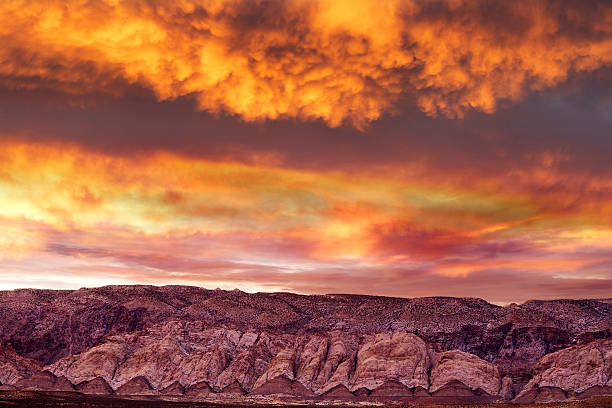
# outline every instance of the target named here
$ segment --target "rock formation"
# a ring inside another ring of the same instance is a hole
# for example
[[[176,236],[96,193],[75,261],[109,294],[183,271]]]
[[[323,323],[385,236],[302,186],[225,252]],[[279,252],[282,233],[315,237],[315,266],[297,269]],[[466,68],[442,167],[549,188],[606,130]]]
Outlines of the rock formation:
[[[11,347],[8,345],[4,346],[0,345],[0,384],[12,384],[24,378],[28,378],[42,369],[43,364],[35,360],[22,357]]]
[[[22,379],[18,381],[14,384],[17,389],[29,391],[31,390],[54,391],[74,391],[75,389],[73,384],[63,376],[58,377],[46,370],[34,373],[31,377]]]
[[[116,395],[154,395],[158,393],[152,388],[150,383],[145,377],[141,376],[136,376],[125,383],[119,387],[116,391]]]
[[[417,386],[428,387],[428,372],[430,365],[430,360],[425,342],[413,334],[402,332],[391,332],[373,335],[366,339],[358,352],[355,372],[350,381],[350,390],[361,388],[375,389],[388,380],[395,380],[411,388]]]
[[[185,392],[185,388],[178,382],[176,381],[161,390],[160,389],[160,393],[164,395],[183,395]]]
[[[409,397],[413,396],[413,392],[407,386],[400,382],[393,380],[387,381],[382,385],[376,388],[369,393],[369,396],[373,398],[394,398]]]
[[[227,397],[229,396],[234,397],[240,397],[245,395],[246,393],[245,391],[240,384],[236,381],[231,384],[223,388],[219,393],[219,394],[224,396]]]
[[[355,395],[349,391],[347,387],[343,385],[339,384],[325,392],[320,395],[325,399],[338,400],[351,400],[355,399]]]
[[[148,395],[171,395],[197,399],[243,398],[276,396],[292,399],[371,400],[418,402],[541,401],[601,395],[612,392],[612,300],[531,301],[521,305],[496,306],[479,299],[437,298],[405,299],[350,295],[302,296],[288,293],[252,294],[189,287],[115,286],[73,291],[23,290],[0,292],[0,381],[8,388],[50,390],[76,390],[89,394]]]
[[[92,380],[99,377],[103,379],[108,383],[114,382],[114,377],[119,366],[124,362],[128,355],[128,348],[129,344],[125,342],[116,342],[110,341],[97,346],[95,346],[84,352],[76,355],[70,355],[57,361],[48,367],[51,372],[63,374],[75,384]]]
[[[84,381],[76,385],[76,390],[85,394],[96,395],[109,395],[113,394],[114,390],[110,386],[102,377],[97,377],[88,381]]]
[[[496,396],[500,394],[501,388],[501,381],[498,368],[494,365],[485,361],[474,355],[456,350],[441,353],[437,356],[432,370],[430,376],[430,392],[434,393],[439,390],[452,381],[458,381],[467,386],[473,391],[480,389],[490,395]]]
[[[284,395],[304,399],[311,398],[315,396],[313,392],[297,381],[293,381],[284,376],[279,376],[267,381],[258,387],[255,387],[252,392],[255,395]]]
[[[191,385],[185,390],[185,395],[189,396],[198,397],[206,397],[211,394],[212,390],[208,384],[208,383],[204,381],[199,382]]]
[[[596,341],[583,345],[570,347],[547,355],[540,360],[533,369],[534,373],[532,378],[515,400],[518,402],[534,400],[538,402],[542,400],[559,400],[561,395],[575,395],[600,393],[608,393],[612,387],[612,339],[605,339]]]

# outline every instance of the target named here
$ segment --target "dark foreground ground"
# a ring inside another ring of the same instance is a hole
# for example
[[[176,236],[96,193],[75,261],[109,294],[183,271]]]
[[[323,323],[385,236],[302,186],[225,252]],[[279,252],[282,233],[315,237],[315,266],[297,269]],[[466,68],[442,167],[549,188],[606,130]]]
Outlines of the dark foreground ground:
[[[354,408],[359,407],[363,408],[374,407],[407,407],[411,405],[344,403],[323,402],[319,404],[307,404],[279,402],[257,403],[258,402],[246,403],[184,402],[176,401],[163,401],[152,399],[122,399],[114,397],[100,397],[70,392],[11,391],[0,392],[0,407],[61,407],[65,408],[78,407],[96,408],[100,407],[119,408],[210,408],[217,407],[221,408],[266,407],[275,408],[284,406],[301,407],[341,407]],[[542,408],[612,408],[612,396],[595,397],[580,401],[561,402],[538,404],[516,404],[504,403],[444,405],[419,405],[420,408],[434,407],[455,408],[529,408],[533,407]]]

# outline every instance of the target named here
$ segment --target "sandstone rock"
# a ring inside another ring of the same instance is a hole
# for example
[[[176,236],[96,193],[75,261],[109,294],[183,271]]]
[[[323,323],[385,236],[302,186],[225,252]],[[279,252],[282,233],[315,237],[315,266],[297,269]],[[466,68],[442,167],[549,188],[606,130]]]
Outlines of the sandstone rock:
[[[382,385],[376,388],[370,392],[370,396],[376,398],[404,397],[408,397],[413,395],[412,391],[402,383],[395,381],[387,381]]]
[[[169,336],[165,336],[161,341],[154,342],[139,349],[122,364],[117,367],[115,374],[112,379],[112,384],[121,384],[135,377],[141,376],[147,379],[153,389],[160,389],[177,380],[172,375],[181,364],[187,353],[181,349],[181,347],[177,340]]]
[[[165,395],[183,395],[185,392],[185,388],[177,381],[176,381],[171,384],[161,390],[160,389],[160,394]]]
[[[326,382],[324,386],[319,389],[320,392],[323,393],[339,385],[348,386],[350,378],[354,371],[355,365],[354,359],[355,361],[356,356],[352,356],[345,360],[340,363],[336,368],[333,374],[330,379]]]
[[[473,397],[475,394],[470,387],[457,380],[454,380],[444,384],[441,388],[440,386],[436,391],[432,391],[431,394],[434,397]]]
[[[174,374],[169,376],[165,380],[166,382],[179,381],[187,385],[204,381],[210,384],[216,380],[227,365],[230,358],[229,351],[221,344],[219,348],[202,352],[197,352],[190,355],[184,359],[182,364],[174,367]],[[169,374],[172,370],[168,370]]]
[[[313,389],[318,389],[323,392],[341,384],[348,386],[349,378],[354,369],[354,362],[358,345],[356,339],[344,333],[333,330],[330,334],[330,338],[327,342],[328,347],[325,360],[316,378],[313,383]]]
[[[279,352],[270,363],[268,368],[265,373],[258,378],[253,387],[255,389],[259,388],[265,384],[278,377],[284,377],[290,380],[294,380],[295,351],[293,347],[288,347]]]
[[[287,377],[281,376],[268,381],[253,390],[250,394],[257,395],[284,395],[303,398],[311,398],[315,396],[313,392],[300,383],[296,381],[291,380]]]
[[[14,384],[17,389],[22,390],[32,390],[55,391],[74,391],[75,389],[73,384],[63,376],[57,377],[49,371],[44,370],[39,372],[28,378],[20,380]]]
[[[430,392],[435,395],[436,392],[452,381],[458,381],[466,385],[473,390],[481,389],[491,395],[499,395],[501,387],[501,381],[498,369],[492,364],[485,361],[474,355],[456,350],[441,353],[437,355],[430,376],[431,385]]]
[[[42,364],[35,360],[22,357],[10,346],[4,346],[0,345],[0,384],[13,384],[21,379],[30,377],[35,373],[42,369]]]
[[[508,344],[515,352],[515,360],[523,361],[521,353],[530,351],[511,341],[514,336],[521,342],[522,334],[515,330],[536,326],[565,330],[567,335],[533,334],[531,343],[544,353],[571,345],[563,339],[576,338],[587,332],[603,332],[610,327],[611,304],[605,300],[535,301],[512,307],[498,307],[480,299],[462,298],[428,298],[406,299],[350,295],[303,296],[285,293],[269,294],[250,294],[242,292],[213,291],[195,287],[173,286],[111,286],[73,291],[29,290],[4,291],[0,293],[0,343],[12,343],[20,355],[41,360],[48,365],[69,354],[78,354],[97,344],[109,333],[123,333],[139,331],[160,323],[178,319],[203,322],[210,326],[227,326],[243,331],[261,332],[267,330],[322,332],[340,327],[361,335],[380,333],[391,330],[414,332],[427,341],[435,342],[440,351],[455,349],[468,351],[481,357],[493,356],[497,339],[488,338],[488,327],[504,327],[505,322],[512,323],[500,335],[510,334]],[[468,330],[474,336],[462,336]],[[69,330],[58,331],[59,326]]]
[[[347,387],[343,385],[338,385],[320,395],[323,399],[340,400],[350,400],[355,399],[355,395],[349,391]]]
[[[204,381],[202,381],[188,387],[185,391],[185,395],[190,396],[205,397],[212,393],[212,390],[208,383]]]
[[[46,390],[53,389],[57,377],[50,372],[45,370],[37,373],[30,377],[26,379],[22,379],[18,381],[14,384],[17,389],[24,390]]]
[[[98,395],[109,395],[113,394],[113,390],[107,382],[101,377],[97,377],[89,381],[84,381],[80,383],[76,386],[76,390],[83,393],[87,394]]]
[[[194,390],[203,383],[232,397],[240,388],[251,394],[254,390],[299,395],[323,394],[332,390],[340,395],[342,387],[369,398],[369,389],[378,389],[372,398],[395,382],[415,390],[415,398],[432,398],[427,390],[453,392],[453,380],[466,384],[478,402],[488,400],[488,393],[507,400],[517,395],[528,382],[524,392],[536,391],[532,400],[561,397],[553,388],[564,389],[571,397],[606,391],[612,376],[608,342],[612,341],[612,302],[595,300],[563,301],[530,301],[522,305],[496,306],[479,299],[437,298],[403,299],[353,295],[302,296],[288,293],[259,294],[186,287],[121,286],[67,291],[0,291],[0,344],[10,342],[15,349],[0,348],[0,381],[5,384],[31,377],[41,369],[41,363],[25,357],[39,358],[54,375],[80,385],[102,377],[112,388],[118,388],[141,376],[156,390],[179,390],[178,383]],[[38,379],[46,387],[71,388],[64,379]],[[583,350],[591,339],[599,344]],[[455,401],[465,402],[472,397],[464,396]],[[454,393],[466,391],[456,384]],[[490,362],[497,366],[489,376]],[[564,350],[576,342],[578,349]],[[560,351],[569,355],[558,357],[554,352]]]
[[[164,325],[151,332],[151,336],[142,338],[143,343],[118,367],[111,383],[116,386],[135,376],[145,376],[154,389],[161,389],[177,381],[187,386],[204,381],[210,384],[219,379],[221,374],[230,362],[240,338],[240,333],[234,330],[221,328],[208,328],[179,324],[177,325]],[[234,373],[238,375],[245,373]]]
[[[550,388],[558,388],[567,392],[581,393],[595,386],[612,386],[612,339],[606,339],[592,342],[586,345],[575,346],[549,354],[542,358],[534,368],[534,376],[516,398],[522,401],[524,396],[535,390]]]
[[[125,383],[115,390],[116,395],[154,395],[158,393],[151,386],[151,385],[145,377],[141,376],[138,376],[131,379]]]
[[[559,388],[555,387],[543,387],[538,390],[538,394],[535,399],[535,403],[547,403],[552,402],[563,401],[568,397],[565,391]]]
[[[550,387],[546,386],[541,388],[531,388],[527,392],[522,392],[511,402],[524,404],[541,403],[563,401],[568,397],[565,391],[557,387]]]
[[[222,389],[237,381],[243,389],[251,390],[256,380],[264,374],[268,367],[268,360],[271,358],[265,346],[252,346],[249,350],[243,351],[232,360],[229,365],[216,379],[215,385],[218,389]]]
[[[352,393],[359,399],[366,399],[370,394],[370,390],[369,390],[366,388],[360,388],[356,390]]]
[[[329,342],[326,337],[318,336],[312,336],[304,347],[299,356],[300,358],[300,363],[297,372],[296,379],[302,383],[307,384],[312,384],[316,379],[325,361]]]
[[[236,381],[233,382],[233,383],[227,386],[220,391],[219,394],[225,396],[231,396],[235,397],[247,395],[245,391],[240,384]]]
[[[425,342],[420,338],[412,334],[401,332],[396,333],[385,333],[374,335],[368,338],[360,348],[357,357],[356,370],[350,381],[349,389],[353,390],[364,387],[373,389],[390,380],[396,380],[411,388],[418,386],[428,387],[428,372],[430,365],[430,361]]]
[[[65,376],[72,382],[77,384],[85,381],[89,381],[99,377],[103,378],[109,384],[113,382],[113,378],[119,365],[123,363],[127,357],[128,353],[128,345],[124,343],[112,342],[108,342],[92,348],[78,355],[68,356],[45,368],[56,375],[61,375]]]
[[[73,391],[75,390],[75,386],[64,376],[60,376],[58,377],[57,377],[52,389],[52,390],[57,391]]]
[[[250,332],[243,333],[240,338],[239,342],[237,345],[237,350],[248,350],[257,343],[257,341],[259,338],[259,333],[255,331],[248,331]]]
[[[513,390],[513,383],[512,379],[508,376],[507,376],[502,379],[501,383],[500,394],[499,394],[501,398],[508,401],[512,399],[513,399],[514,395]]]
[[[576,397],[579,399],[583,399],[593,397],[595,396],[612,395],[612,387],[610,386],[593,386],[577,394]]]
[[[513,327],[506,334],[496,356],[493,361],[498,367],[502,376],[510,376],[513,381],[513,392],[518,393],[530,379],[533,367],[547,353],[561,349],[570,345],[570,333],[564,328],[556,328],[554,323],[550,321],[550,317],[530,310],[520,310],[519,316],[508,316],[513,322]],[[531,318],[546,327],[514,327],[514,325],[527,324],[532,321]]]

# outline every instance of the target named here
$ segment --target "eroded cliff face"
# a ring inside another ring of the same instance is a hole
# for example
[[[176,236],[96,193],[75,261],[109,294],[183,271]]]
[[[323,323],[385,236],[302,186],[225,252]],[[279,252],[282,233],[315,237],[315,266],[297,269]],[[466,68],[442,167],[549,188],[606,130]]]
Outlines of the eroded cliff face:
[[[4,346],[0,345],[0,384],[12,384],[24,378],[27,378],[40,371],[43,365],[39,362],[35,360],[22,357],[9,345]]]
[[[534,366],[532,378],[516,398],[517,402],[528,402],[558,399],[551,396],[543,397],[542,394],[573,396],[588,396],[600,394],[612,394],[612,339],[594,341],[585,345],[570,347],[545,356]]]
[[[501,395],[501,388],[502,384],[498,368],[494,365],[483,360],[474,355],[456,350],[441,353],[435,357],[435,363],[431,372],[430,381],[431,385],[429,391],[433,393],[439,390],[452,381],[458,381],[467,386],[473,390],[482,390],[490,395],[497,396]]]
[[[238,397],[284,393],[303,398],[413,398],[438,401],[455,396],[480,400],[553,400],[609,391],[612,365],[611,302],[593,300],[535,301],[500,308],[479,299],[433,298],[407,299],[345,295],[303,296],[286,293],[251,294],[187,287],[120,286],[72,291],[20,290],[0,293],[0,342],[12,345],[0,354],[0,367],[7,367],[0,381],[7,385],[52,388],[54,383],[66,389],[75,386],[79,391],[103,394],[113,393],[176,394],[204,397],[208,395]]]
[[[455,380],[461,381],[474,390],[482,389],[493,395],[499,395],[500,381],[496,367],[474,355],[457,351],[442,353],[432,363],[432,355],[436,355],[421,338],[413,334],[399,331],[365,335],[350,334],[337,330],[325,333],[293,335],[251,331],[243,332],[233,329],[208,328],[200,323],[172,322],[148,328],[147,332],[109,335],[106,342],[77,355],[67,356],[43,368],[58,377],[65,377],[75,385],[101,378],[114,389],[122,388],[136,378],[143,377],[153,390],[162,390],[177,383],[188,389],[204,381],[215,392],[220,392],[235,383],[247,393],[257,390],[279,378],[299,383],[318,396],[340,385],[352,392],[361,389],[373,390],[391,381],[402,384],[406,389],[430,389],[430,370],[434,391]],[[493,380],[487,375],[496,375]]]

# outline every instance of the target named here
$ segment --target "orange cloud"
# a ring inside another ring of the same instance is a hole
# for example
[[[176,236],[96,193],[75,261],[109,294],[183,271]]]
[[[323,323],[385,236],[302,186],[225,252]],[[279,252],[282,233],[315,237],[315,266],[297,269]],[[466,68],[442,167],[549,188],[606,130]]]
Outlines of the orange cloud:
[[[152,90],[160,101],[193,95],[201,110],[238,115],[246,121],[283,118],[322,120],[335,127],[348,120],[359,128],[387,113],[398,109],[410,94],[426,114],[459,117],[471,109],[491,113],[502,101],[518,101],[527,91],[538,91],[565,81],[571,73],[592,71],[612,64],[612,8],[605,2],[575,5],[555,0],[502,2],[450,0],[425,2],[410,0],[379,1],[301,0],[258,2],[235,0],[129,1],[125,0],[77,1],[44,1],[4,0],[0,6],[0,84],[11,89],[51,89],[74,94],[107,93],[120,96],[126,86],[137,85]]]
[[[599,280],[610,280],[608,264],[612,264],[611,180],[575,174],[570,184],[556,168],[536,161],[537,169],[516,170],[511,176],[484,175],[479,179],[469,173],[446,174],[424,164],[350,173],[291,169],[279,164],[205,160],[161,152],[128,156],[104,154],[69,145],[25,144],[7,141],[0,143],[0,286],[19,286],[18,281],[41,286],[81,285],[88,282],[190,283],[258,290],[295,290],[303,292],[338,292],[340,283],[350,291],[397,295],[440,294],[439,285],[455,285],[462,290],[448,294],[493,295],[470,292],[470,287],[499,285],[495,274],[507,276],[516,287],[518,278],[569,290],[578,285],[583,294]],[[424,286],[414,293],[414,279]],[[501,293],[499,299],[508,299],[509,293]]]

